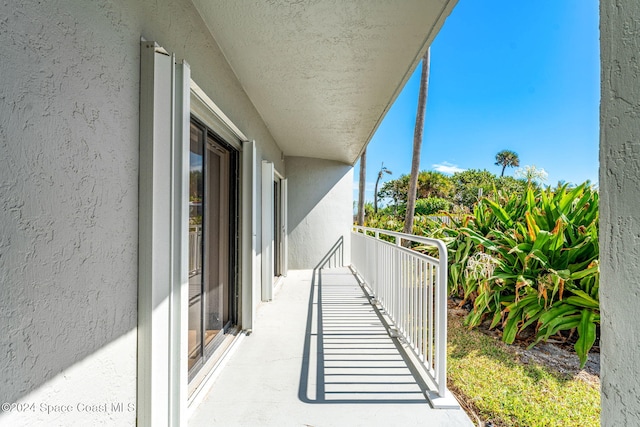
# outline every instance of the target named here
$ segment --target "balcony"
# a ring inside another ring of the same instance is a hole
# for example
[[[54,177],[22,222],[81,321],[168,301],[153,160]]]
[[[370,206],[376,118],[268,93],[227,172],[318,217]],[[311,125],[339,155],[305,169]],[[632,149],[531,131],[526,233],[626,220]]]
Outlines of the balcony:
[[[424,257],[411,258],[411,253],[396,243],[382,242],[379,237],[353,233],[352,248],[366,257],[352,257],[360,269],[357,275],[348,267],[336,267],[340,247],[316,269],[291,271],[277,288],[274,300],[258,308],[257,330],[249,336],[240,336],[212,375],[208,392],[203,391],[193,399],[189,422],[190,426],[274,426],[301,425],[320,426],[395,425],[472,426],[471,422],[438,381],[444,379],[438,372],[446,362],[437,358],[442,349],[437,330],[438,315],[420,295],[436,294],[437,276]],[[385,266],[384,271],[401,279],[397,288],[411,291],[395,293],[381,287],[385,276],[372,277],[373,271],[362,264],[364,259],[378,260],[370,266]],[[401,307],[410,305],[424,315],[425,322],[417,322],[414,310],[404,312]],[[401,276],[400,266],[412,266],[408,276]],[[377,280],[378,295],[368,284]],[[391,259],[374,258],[386,253]],[[402,318],[413,319],[407,325]]]

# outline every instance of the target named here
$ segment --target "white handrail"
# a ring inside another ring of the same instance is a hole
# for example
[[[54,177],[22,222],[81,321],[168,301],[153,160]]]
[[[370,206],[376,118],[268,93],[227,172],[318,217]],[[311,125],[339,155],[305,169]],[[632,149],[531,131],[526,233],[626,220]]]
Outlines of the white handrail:
[[[368,287],[377,301],[390,318],[398,332],[406,341],[408,346],[415,354],[436,387],[435,396],[429,396],[434,407],[451,407],[450,400],[446,387],[447,303],[447,249],[444,243],[440,240],[385,230],[354,226],[351,240],[352,266]],[[438,259],[401,246],[403,240],[429,245],[438,249]],[[380,236],[387,236],[387,240],[383,240]]]
[[[199,274],[201,274],[202,268],[202,225],[190,225],[189,230],[189,247],[188,254],[189,252],[188,265],[189,277]]]

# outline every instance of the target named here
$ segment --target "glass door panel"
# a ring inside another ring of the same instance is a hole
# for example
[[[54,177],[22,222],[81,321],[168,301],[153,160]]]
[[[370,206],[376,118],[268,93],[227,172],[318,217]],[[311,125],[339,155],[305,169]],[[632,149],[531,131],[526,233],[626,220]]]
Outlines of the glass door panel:
[[[204,131],[192,123],[190,131],[190,172],[189,195],[189,297],[188,320],[188,365],[190,369],[202,358],[202,310],[203,254],[203,237],[202,239],[204,190],[203,168],[204,152]]]
[[[236,305],[233,299],[236,292],[235,273],[237,254],[236,238],[237,234],[236,212],[238,200],[236,183],[238,171],[237,156],[234,151],[219,140],[204,126],[193,119],[191,126],[189,214],[189,268],[188,357],[189,379],[193,379],[221,341],[225,333],[236,319]]]
[[[274,275],[274,280],[281,275],[281,226],[280,197],[280,182],[278,178],[274,182],[274,189],[273,196],[274,200],[273,204],[274,210],[273,218],[274,222],[273,227],[274,246],[273,261],[274,265],[273,269]]]
[[[205,345],[209,344],[217,334],[221,332],[229,319],[227,307],[228,294],[227,290],[229,281],[228,273],[229,247],[229,180],[228,153],[210,137],[207,146],[207,198],[208,202],[207,207],[208,219],[207,246],[208,250],[207,257],[207,277],[205,286],[207,298],[205,309]]]

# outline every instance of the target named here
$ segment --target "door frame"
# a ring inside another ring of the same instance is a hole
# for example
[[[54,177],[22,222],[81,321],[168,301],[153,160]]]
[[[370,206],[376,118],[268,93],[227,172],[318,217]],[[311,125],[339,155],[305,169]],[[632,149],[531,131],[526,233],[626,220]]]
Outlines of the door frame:
[[[287,200],[286,187],[286,179],[276,171],[272,162],[262,160],[262,190],[261,195],[262,219],[261,224],[262,228],[261,279],[261,300],[267,302],[273,300],[273,290],[276,273],[285,276],[287,266],[286,262],[287,252],[286,231],[287,227],[286,220]],[[274,185],[275,181],[279,181],[281,194],[280,203],[276,204],[274,200],[275,196]],[[280,230],[275,230],[274,220],[277,211],[281,220]],[[279,255],[281,272],[274,264],[275,254],[276,249],[280,251]],[[280,247],[276,247],[275,233],[279,233]]]
[[[206,375],[207,365],[209,360],[223,341],[226,335],[237,327],[239,300],[238,302],[240,281],[238,275],[239,248],[238,239],[240,233],[238,215],[240,198],[239,189],[239,152],[224,140],[212,129],[196,116],[191,116],[191,123],[203,132],[202,144],[203,160],[202,241],[202,266],[200,288],[200,338],[199,359],[188,371],[189,390],[190,394],[195,390]],[[219,331],[209,342],[206,341],[207,321],[210,293],[209,283],[213,280],[220,280],[223,286],[221,300],[223,323]],[[217,156],[219,160],[219,167],[212,170],[213,156]],[[215,188],[211,185],[215,178],[212,173],[220,174]],[[211,240],[214,233],[218,236],[215,243]],[[211,276],[214,271],[218,272],[215,278]],[[186,324],[187,332],[190,324]]]
[[[274,222],[274,280],[280,277],[285,277],[288,271],[287,252],[287,179],[275,169],[274,171],[274,182],[275,188],[274,207],[275,217],[279,220]]]
[[[257,159],[255,142],[249,140],[200,88],[191,78],[189,64],[180,62],[155,42],[142,39],[140,45],[140,120],[138,265],[137,380],[137,421],[139,426],[186,426],[189,411],[205,393],[210,383],[207,378],[200,389],[190,396],[188,389],[187,344],[186,330],[188,323],[188,243],[189,125],[191,114],[197,117],[240,152],[239,159],[240,227],[238,262],[240,281],[239,293],[238,322],[243,330],[252,329],[259,294],[259,268],[256,260],[259,250],[256,244],[257,216]]]

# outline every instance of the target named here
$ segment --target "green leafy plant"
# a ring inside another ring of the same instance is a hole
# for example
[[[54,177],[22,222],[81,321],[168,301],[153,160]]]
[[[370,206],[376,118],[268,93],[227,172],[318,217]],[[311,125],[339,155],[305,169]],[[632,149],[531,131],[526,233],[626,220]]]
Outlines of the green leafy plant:
[[[429,197],[416,200],[415,215],[432,215],[437,213],[441,211],[448,211],[451,207],[451,203],[445,199],[436,197]]]
[[[574,348],[584,366],[589,351],[597,339],[597,330],[600,322],[599,301],[598,193],[587,182],[574,188],[564,185],[555,188],[539,189],[532,185],[525,192],[507,193],[494,189],[474,205],[472,214],[449,214],[450,222],[446,224],[430,220],[426,217],[417,217],[413,230],[414,234],[441,239],[446,243],[449,254],[449,273],[448,282],[450,294],[458,296],[473,306],[466,320],[467,327],[474,327],[488,319],[491,328],[501,328],[504,342],[513,343],[519,336],[532,337],[531,346],[563,332],[569,335],[577,334]],[[402,219],[393,216],[369,217],[367,226],[398,231],[402,230]],[[433,249],[427,246],[415,246],[415,250],[432,253]]]
[[[535,339],[532,345],[562,331],[575,331],[579,337],[574,347],[583,365],[596,338],[597,325],[600,321],[598,293],[599,284],[598,249],[598,194],[586,183],[573,189],[564,186],[555,191],[548,189],[536,193],[530,188],[523,197],[505,197],[498,192],[493,199],[484,198],[475,206],[473,219],[468,225],[459,229],[460,233],[469,237],[475,248],[466,260],[480,252],[489,254],[499,262],[492,273],[475,277],[478,281],[477,293],[473,301],[473,307],[466,324],[471,327],[481,323],[487,316],[491,317],[491,328],[501,325],[505,342],[512,343],[520,333],[532,328]]]

